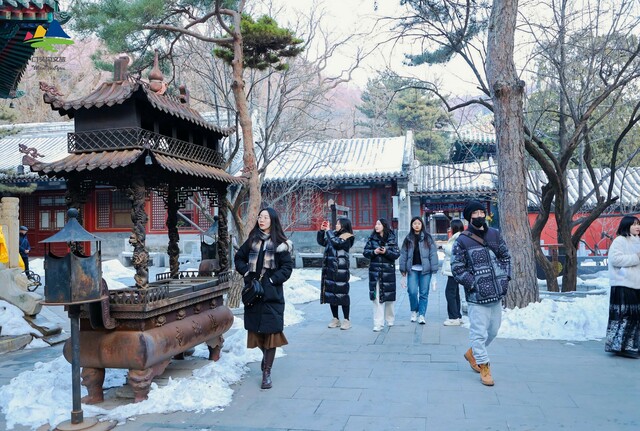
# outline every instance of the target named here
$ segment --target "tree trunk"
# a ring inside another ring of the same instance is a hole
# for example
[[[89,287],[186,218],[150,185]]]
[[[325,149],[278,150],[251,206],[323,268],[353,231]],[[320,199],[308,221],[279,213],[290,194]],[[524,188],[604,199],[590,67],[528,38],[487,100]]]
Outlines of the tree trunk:
[[[500,213],[501,229],[510,251],[512,260],[512,280],[505,304],[507,308],[524,307],[530,303],[539,300],[539,295],[535,273],[534,251],[528,219],[523,122],[523,100],[524,82],[518,79],[513,58],[514,48],[514,37],[518,3],[510,0],[494,0],[488,30],[487,55],[487,77],[490,85],[494,107],[498,169],[498,205]]]
[[[244,56],[243,49],[243,39],[240,31],[241,25],[241,15],[237,12],[234,16],[234,58],[232,61],[232,66],[233,78],[232,89],[237,109],[240,126],[242,130],[243,158],[243,172],[248,178],[249,200],[246,210],[246,216],[244,224],[244,233],[248,232],[255,225],[260,207],[261,201],[261,189],[260,180],[257,169],[257,165],[254,147],[252,121],[248,106],[243,75],[243,60]]]

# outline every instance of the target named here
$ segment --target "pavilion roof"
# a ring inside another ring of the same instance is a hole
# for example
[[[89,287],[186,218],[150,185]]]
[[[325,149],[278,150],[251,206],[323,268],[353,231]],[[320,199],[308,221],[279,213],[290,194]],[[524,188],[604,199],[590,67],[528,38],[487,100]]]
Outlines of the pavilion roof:
[[[194,124],[211,131],[227,136],[235,132],[235,127],[224,128],[208,122],[202,117],[200,113],[175,97],[167,94],[158,94],[149,88],[148,83],[129,77],[130,78],[118,81],[103,82],[98,88],[88,95],[77,99],[67,100],[51,91],[44,91],[44,101],[51,105],[52,109],[57,111],[62,115],[66,115],[73,119],[76,112],[82,109],[89,109],[121,104],[132,98],[137,97],[147,100],[153,108]]]

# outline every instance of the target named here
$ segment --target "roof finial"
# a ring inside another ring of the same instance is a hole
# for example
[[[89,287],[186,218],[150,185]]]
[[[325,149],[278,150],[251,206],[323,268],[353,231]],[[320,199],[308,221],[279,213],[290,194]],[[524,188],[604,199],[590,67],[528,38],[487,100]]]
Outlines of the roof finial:
[[[189,105],[190,101],[190,94],[188,89],[187,89],[185,84],[183,84],[179,86],[180,100],[180,102],[184,104]]]
[[[129,59],[128,55],[124,54],[120,54],[114,62],[114,69],[113,82],[117,82],[126,80],[128,75],[128,67]]]
[[[155,49],[154,64],[152,69],[149,74],[149,88],[158,94],[163,94],[166,90],[167,86],[164,82],[164,77],[159,67],[158,55],[158,49]]]

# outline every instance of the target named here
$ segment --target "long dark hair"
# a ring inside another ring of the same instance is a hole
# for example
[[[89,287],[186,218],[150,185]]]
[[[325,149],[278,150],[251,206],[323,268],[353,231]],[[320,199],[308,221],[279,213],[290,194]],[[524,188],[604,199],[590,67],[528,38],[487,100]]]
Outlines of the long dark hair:
[[[336,234],[348,233],[353,234],[352,225],[351,220],[345,217],[342,217],[337,220],[341,225],[341,229],[338,233],[337,231]]]
[[[456,218],[451,220],[450,224],[451,230],[452,235],[456,234],[456,233],[464,231],[464,223],[458,218]]]
[[[392,231],[389,224],[386,219],[382,218],[376,219],[381,223],[383,227],[382,238],[385,243],[388,241],[390,232],[392,232]],[[378,234],[375,229],[375,226],[372,232],[372,236],[376,234]]]
[[[631,235],[630,231],[630,227],[635,223],[640,221],[637,217],[631,216],[624,216],[621,220],[618,228],[617,232],[616,232],[618,236],[623,236],[627,237]]]
[[[408,241],[411,235],[416,238],[416,243],[419,238],[421,233],[423,236],[423,241],[425,246],[429,247],[432,239],[430,234],[426,231],[426,227],[423,219],[419,216],[414,216],[410,222],[410,232],[407,236],[405,240]],[[421,222],[421,226],[420,233],[416,234],[413,228],[413,223],[417,220]]]
[[[273,208],[267,207],[261,209],[258,214],[259,216],[264,210],[269,214],[271,222],[270,231],[270,238],[275,247],[281,244],[286,242],[288,239],[284,233],[279,217],[276,211]],[[254,227],[251,231],[248,238],[253,244],[256,241],[261,239],[262,232],[259,227],[257,219]]]

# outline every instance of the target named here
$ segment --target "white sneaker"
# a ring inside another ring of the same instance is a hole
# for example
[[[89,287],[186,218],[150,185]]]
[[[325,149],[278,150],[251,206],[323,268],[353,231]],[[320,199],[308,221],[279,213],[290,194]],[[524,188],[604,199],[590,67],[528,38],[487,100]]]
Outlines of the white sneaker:
[[[458,326],[462,325],[462,319],[446,319],[443,323],[444,326]]]
[[[387,324],[389,327],[393,327],[394,326],[394,322],[387,322]]]
[[[422,315],[420,315],[418,319],[419,324],[424,324],[422,325],[426,324],[426,321],[424,316]]]
[[[328,328],[337,328],[341,326],[341,323],[339,319],[337,318],[333,318],[329,324],[328,323]]]
[[[417,318],[417,312],[413,311],[411,313],[411,317],[410,321],[412,322],[416,322]]]
[[[373,329],[374,332],[378,332],[382,331],[383,327],[381,326],[374,326]]]
[[[341,324],[340,327],[341,330],[347,330],[351,329],[352,326],[349,320],[348,319],[344,319]]]

